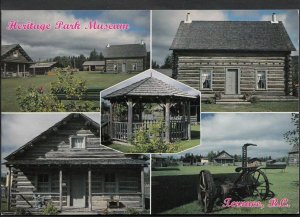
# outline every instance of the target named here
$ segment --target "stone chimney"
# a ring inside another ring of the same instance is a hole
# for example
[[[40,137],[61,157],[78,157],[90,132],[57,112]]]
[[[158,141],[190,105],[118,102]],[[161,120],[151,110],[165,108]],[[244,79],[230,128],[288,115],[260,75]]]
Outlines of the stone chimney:
[[[109,48],[110,46],[109,42],[106,47]]]
[[[187,13],[186,16],[186,21],[185,19],[184,23],[191,23],[192,22],[190,13]]]
[[[278,23],[277,17],[275,12],[274,14],[273,12],[272,17],[271,23]]]

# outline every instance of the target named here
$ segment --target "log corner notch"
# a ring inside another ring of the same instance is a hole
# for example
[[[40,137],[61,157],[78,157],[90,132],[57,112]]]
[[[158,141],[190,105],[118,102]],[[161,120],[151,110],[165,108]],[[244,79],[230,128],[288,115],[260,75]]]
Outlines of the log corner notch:
[[[292,67],[292,59],[290,54],[287,54],[285,58],[285,79],[286,95],[293,95],[293,90],[292,73],[291,69]]]

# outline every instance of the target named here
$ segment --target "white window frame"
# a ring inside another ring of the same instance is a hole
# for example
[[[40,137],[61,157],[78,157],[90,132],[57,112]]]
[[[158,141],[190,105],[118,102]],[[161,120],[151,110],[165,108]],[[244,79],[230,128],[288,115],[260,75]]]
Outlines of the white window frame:
[[[72,149],[85,149],[86,147],[86,137],[84,136],[70,136],[69,141],[71,150]],[[83,139],[83,146],[81,148],[73,147],[72,140],[74,139],[78,139],[81,138]]]
[[[118,71],[118,65],[117,64],[113,64],[113,69],[114,71]]]
[[[256,83],[255,81],[255,86],[256,90],[267,90],[268,88],[268,70],[262,69],[257,69],[255,75],[255,79]],[[258,75],[260,72],[264,72],[265,74],[265,88],[259,88],[258,85],[259,80],[258,79]]]
[[[212,86],[213,74],[213,69],[211,68],[201,68],[200,71],[200,90],[212,90]],[[205,73],[210,73],[210,88],[203,88],[202,75],[203,74],[207,74]]]
[[[135,64],[132,64],[132,71],[137,71],[137,63],[133,63]]]

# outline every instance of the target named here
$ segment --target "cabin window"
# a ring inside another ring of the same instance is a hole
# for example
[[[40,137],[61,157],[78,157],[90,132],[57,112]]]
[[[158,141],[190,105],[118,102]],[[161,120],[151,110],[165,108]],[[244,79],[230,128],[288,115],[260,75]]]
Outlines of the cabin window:
[[[48,192],[49,190],[49,175],[47,174],[39,174],[38,176],[37,191],[40,192]]]
[[[135,71],[137,70],[137,64],[136,63],[132,65],[132,70]]]
[[[117,64],[114,64],[113,66],[113,70],[116,71],[117,71]]]
[[[258,70],[256,74],[256,88],[259,90],[263,90],[267,89],[267,71],[265,70]]]
[[[112,193],[116,192],[116,177],[114,173],[106,173],[104,179],[104,189],[105,193]]]
[[[211,89],[212,87],[212,69],[201,69],[200,72],[200,89]]]
[[[18,57],[19,53],[17,50],[13,52],[13,57]]]
[[[71,136],[70,139],[70,144],[71,148],[85,148],[85,145],[86,141],[85,137],[81,136]]]

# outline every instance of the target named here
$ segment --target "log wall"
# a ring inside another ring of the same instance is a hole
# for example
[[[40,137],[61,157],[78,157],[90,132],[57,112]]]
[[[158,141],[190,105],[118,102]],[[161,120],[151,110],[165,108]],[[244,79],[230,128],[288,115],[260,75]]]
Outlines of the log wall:
[[[173,77],[190,86],[201,91],[202,93],[225,92],[225,73],[227,68],[236,68],[240,70],[240,90],[241,94],[249,92],[255,91],[255,94],[278,95],[284,95],[288,94],[291,87],[290,63],[290,57],[288,54],[278,53],[273,53],[269,55],[257,53],[249,54],[235,54],[225,53],[221,54],[201,53],[189,53],[187,52],[179,53],[174,52],[173,57]],[[213,69],[212,82],[212,90],[200,90],[200,69]],[[256,90],[256,70],[267,70],[267,90]]]
[[[106,72],[117,73],[121,73],[122,71],[122,64],[125,63],[126,65],[126,72],[140,72],[144,70],[145,70],[145,59],[143,58],[132,58],[128,59],[107,59],[106,62]],[[137,64],[137,67],[135,71],[133,69],[133,64]],[[117,65],[117,71],[114,70],[114,65]]]

